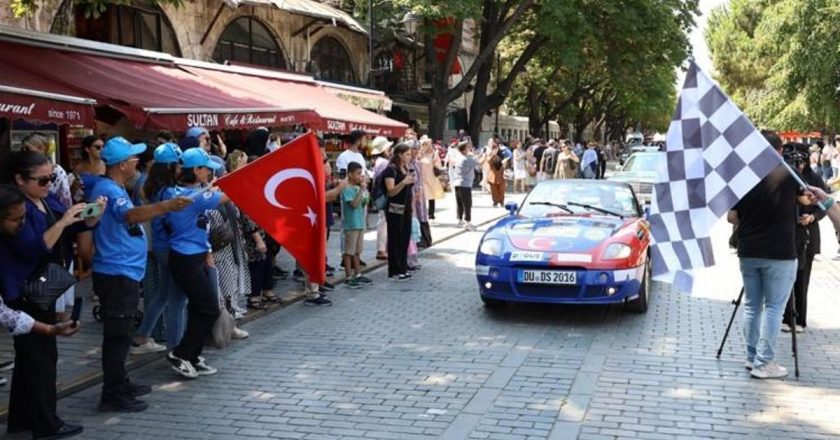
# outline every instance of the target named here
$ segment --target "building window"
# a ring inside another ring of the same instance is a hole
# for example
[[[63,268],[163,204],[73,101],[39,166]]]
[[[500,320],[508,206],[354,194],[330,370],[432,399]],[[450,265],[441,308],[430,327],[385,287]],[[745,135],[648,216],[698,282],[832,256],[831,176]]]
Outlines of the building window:
[[[77,5],[75,11],[76,37],[125,46],[168,53],[180,57],[180,51],[175,34],[169,21],[158,7],[138,1],[131,5],[109,5],[104,13],[96,18],[85,16],[85,10],[83,5]]]
[[[286,69],[286,63],[279,46],[267,27],[252,17],[240,17],[229,24],[222,34],[215,48],[213,59],[218,62],[230,61],[282,69]]]
[[[311,54],[311,72],[315,78],[322,80],[343,83],[355,84],[357,81],[349,55],[341,43],[336,39],[332,37],[324,37],[317,42],[312,49]]]

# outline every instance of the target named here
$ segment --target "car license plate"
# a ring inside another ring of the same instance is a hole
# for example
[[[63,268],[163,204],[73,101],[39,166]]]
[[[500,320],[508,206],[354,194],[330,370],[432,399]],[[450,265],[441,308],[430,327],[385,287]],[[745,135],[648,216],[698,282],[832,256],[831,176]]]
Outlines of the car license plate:
[[[576,272],[570,271],[556,271],[534,270],[521,270],[519,273],[519,283],[538,284],[547,284],[568,285],[572,285],[576,284]]]

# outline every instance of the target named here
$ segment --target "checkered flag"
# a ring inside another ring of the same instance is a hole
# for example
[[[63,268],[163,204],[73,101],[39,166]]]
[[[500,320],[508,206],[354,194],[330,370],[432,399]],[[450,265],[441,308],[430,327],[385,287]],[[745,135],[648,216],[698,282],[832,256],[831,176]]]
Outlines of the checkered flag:
[[[681,290],[690,292],[692,281],[690,269],[714,265],[714,259],[710,235],[713,225],[771,171],[783,162],[781,158],[748,119],[707,75],[692,60],[667,134],[666,163],[661,167],[654,187],[649,222],[654,243],[651,249],[652,273],[655,278],[673,283]]]

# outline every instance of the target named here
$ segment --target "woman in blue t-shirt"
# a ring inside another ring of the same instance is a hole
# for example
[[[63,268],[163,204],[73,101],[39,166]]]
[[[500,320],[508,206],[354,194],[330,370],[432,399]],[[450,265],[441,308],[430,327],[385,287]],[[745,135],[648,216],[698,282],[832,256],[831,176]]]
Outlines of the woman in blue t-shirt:
[[[179,344],[166,356],[174,370],[185,377],[190,378],[217,373],[217,369],[206,364],[201,355],[205,341],[210,334],[212,327],[220,313],[218,300],[215,296],[216,289],[209,273],[213,264],[209,239],[209,222],[206,211],[228,202],[229,198],[221,192],[202,188],[213,180],[213,171],[220,168],[202,148],[192,148],[183,153],[180,180],[184,188],[179,196],[191,198],[194,202],[182,211],[169,213],[168,220],[171,227],[170,242],[169,269],[175,283],[186,295],[188,299],[186,330]]]
[[[144,318],[134,337],[132,352],[136,354],[161,351],[167,348],[173,348],[179,343],[184,331],[187,297],[178,287],[173,280],[169,270],[170,228],[167,214],[152,219],[152,250],[150,257],[148,271],[156,270],[157,290],[147,288],[144,294]],[[173,143],[166,143],[157,147],[154,152],[154,163],[150,168],[142,192],[147,203],[156,203],[170,199],[178,195],[181,190],[176,183],[181,170],[180,164],[182,153],[179,147]],[[166,310],[165,326],[166,348],[160,345],[150,337],[162,314]]]

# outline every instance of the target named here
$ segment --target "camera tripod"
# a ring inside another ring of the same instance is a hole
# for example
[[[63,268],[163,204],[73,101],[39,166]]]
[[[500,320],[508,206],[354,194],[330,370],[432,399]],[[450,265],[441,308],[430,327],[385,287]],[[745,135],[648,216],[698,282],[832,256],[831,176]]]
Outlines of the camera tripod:
[[[791,332],[792,352],[794,360],[794,370],[797,381],[800,377],[796,325],[796,319],[798,315],[796,308],[795,297],[795,293],[792,287],[788,302],[789,308],[788,321],[792,323],[791,328]],[[735,306],[719,348],[715,358],[720,359],[722,352],[737,313],[738,308],[742,302],[745,290],[742,286],[737,299],[730,302]]]

